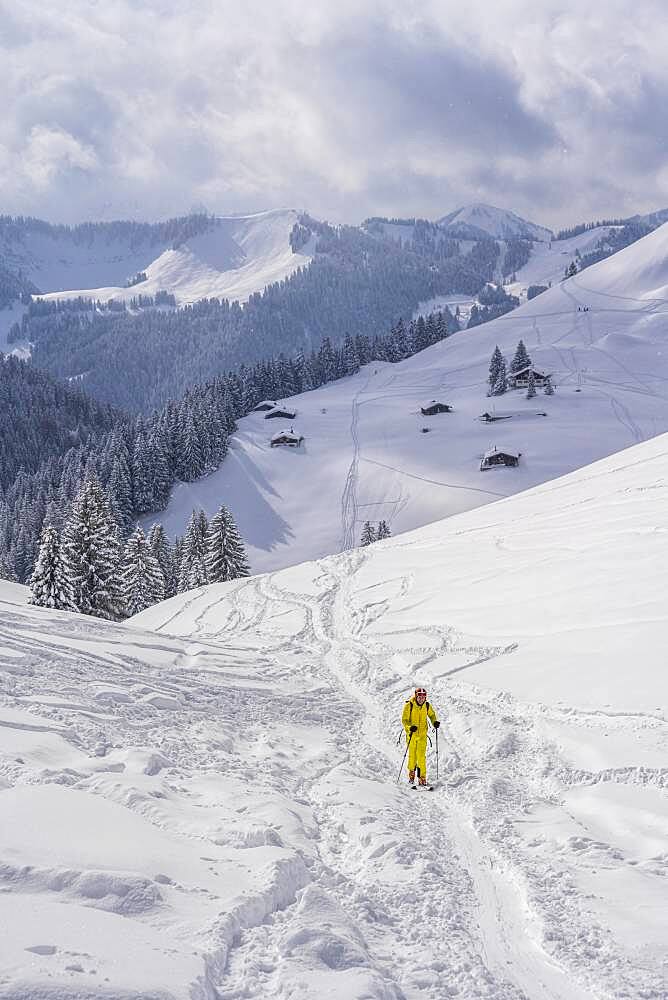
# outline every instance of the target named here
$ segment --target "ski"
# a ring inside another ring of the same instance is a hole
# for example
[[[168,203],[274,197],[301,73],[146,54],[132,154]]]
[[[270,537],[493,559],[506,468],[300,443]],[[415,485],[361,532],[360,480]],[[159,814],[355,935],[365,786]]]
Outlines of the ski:
[[[433,791],[435,787],[434,785],[409,785],[414,790],[424,790]]]

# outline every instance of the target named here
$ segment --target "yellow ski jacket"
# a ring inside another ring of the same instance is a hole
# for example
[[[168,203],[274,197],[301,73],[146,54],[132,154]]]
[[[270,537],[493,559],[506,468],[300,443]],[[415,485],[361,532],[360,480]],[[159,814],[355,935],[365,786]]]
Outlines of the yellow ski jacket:
[[[428,726],[427,719],[431,720],[432,724],[437,721],[437,715],[433,707],[426,700],[421,707],[414,697],[406,701],[402,714],[402,724],[408,737],[411,725],[417,725],[417,738],[426,738]]]

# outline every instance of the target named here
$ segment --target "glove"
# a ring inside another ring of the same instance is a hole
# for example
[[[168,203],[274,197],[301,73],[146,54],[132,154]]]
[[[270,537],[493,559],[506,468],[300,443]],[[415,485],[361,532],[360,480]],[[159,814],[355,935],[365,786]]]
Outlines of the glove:
[[[437,729],[440,727],[440,722],[439,720],[435,720],[433,724],[434,728]]]
[[[411,734],[417,732],[418,727],[415,725],[411,725],[409,730]]]

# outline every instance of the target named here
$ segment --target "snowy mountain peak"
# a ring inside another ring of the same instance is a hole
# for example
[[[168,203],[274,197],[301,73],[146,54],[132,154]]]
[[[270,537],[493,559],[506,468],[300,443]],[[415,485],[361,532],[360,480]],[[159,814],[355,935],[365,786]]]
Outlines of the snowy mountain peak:
[[[513,212],[482,203],[474,203],[460,208],[438,220],[438,224],[470,237],[490,236],[500,239],[507,239],[513,237],[521,237],[542,242],[549,242],[554,238],[551,230],[523,219]]]

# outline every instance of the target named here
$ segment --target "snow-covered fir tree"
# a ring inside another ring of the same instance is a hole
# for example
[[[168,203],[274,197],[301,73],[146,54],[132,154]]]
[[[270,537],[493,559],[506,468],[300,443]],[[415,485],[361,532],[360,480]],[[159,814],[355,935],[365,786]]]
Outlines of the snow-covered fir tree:
[[[532,370],[529,374],[527,391],[526,396],[527,400],[536,397],[535,376]]]
[[[41,533],[38,557],[30,581],[31,596],[28,602],[38,606],[60,610],[76,610],[73,592],[61,551],[60,542],[56,528],[46,524]]]
[[[121,534],[125,536],[131,529],[133,521],[133,501],[131,480],[126,458],[120,451],[114,459],[111,474],[106,487],[110,502],[110,505]]]
[[[195,480],[201,476],[204,470],[204,463],[202,451],[202,440],[195,423],[192,410],[183,407],[178,429],[180,441],[179,460],[179,476],[183,481],[190,482]]]
[[[106,494],[96,477],[89,476],[76,497],[64,526],[62,547],[66,570],[72,589],[76,609],[82,613],[112,620],[122,619],[124,612],[122,595],[118,579],[120,560],[120,545],[117,526]]]
[[[244,545],[231,513],[224,505],[219,510],[211,520],[206,538],[206,564],[209,583],[222,582],[250,575],[250,569],[248,564]]]
[[[377,540],[382,540],[386,538],[390,537],[391,533],[390,529],[386,521],[384,519],[379,521],[377,532]]]
[[[510,370],[511,374],[514,374],[526,368],[531,364],[531,360],[522,339],[519,340],[515,354],[511,363]]]
[[[507,390],[508,386],[507,379],[506,365],[505,358],[501,356],[495,381],[491,389],[491,396],[498,396],[504,394]]]
[[[150,529],[148,540],[151,550],[157,561],[163,574],[165,593],[166,598],[176,595],[177,589],[177,574],[173,549],[161,523],[157,522]]]
[[[0,579],[12,582],[18,582],[14,568],[8,553],[0,552]]]
[[[134,615],[165,598],[165,582],[162,570],[141,527],[137,526],[125,545],[120,576],[121,589],[127,615]]]
[[[336,357],[329,337],[324,337],[318,353],[318,364],[320,371],[320,377],[323,384],[332,381],[337,377],[336,370]],[[274,395],[281,395],[277,393]]]
[[[497,382],[501,368],[503,367],[505,375],[505,360],[497,344],[490,360],[488,380],[489,386],[488,395],[493,395]]]
[[[209,582],[206,564],[206,538],[209,526],[204,510],[193,511],[182,544],[182,551],[178,571],[177,590],[181,593],[204,585]]]
[[[430,345],[430,340],[428,336],[427,325],[423,316],[421,314],[415,323],[413,330],[412,350],[416,353],[424,349]]]
[[[546,379],[544,387],[544,393],[549,396],[554,395],[554,388],[550,375]]]
[[[361,535],[360,544],[362,546],[366,546],[371,544],[377,540],[376,530],[369,520],[364,522],[364,523]]]
[[[132,458],[132,482],[133,504],[134,510],[138,513],[146,513],[153,509],[153,503],[154,499],[153,492],[154,471],[152,467],[144,433],[140,430],[135,440]]]
[[[351,375],[359,371],[360,365],[360,361],[355,343],[350,335],[347,335],[342,350],[342,368],[344,376]]]

